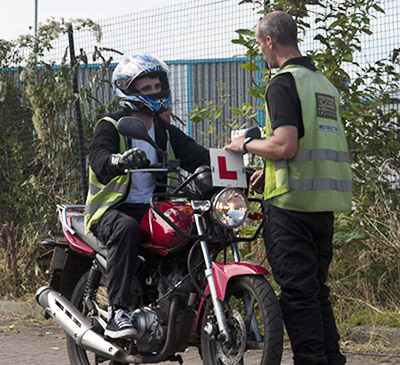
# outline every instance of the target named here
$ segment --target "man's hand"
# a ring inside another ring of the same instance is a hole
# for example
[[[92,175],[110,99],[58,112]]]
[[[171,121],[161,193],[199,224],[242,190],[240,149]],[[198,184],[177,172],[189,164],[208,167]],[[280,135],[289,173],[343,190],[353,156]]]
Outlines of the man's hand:
[[[264,185],[264,170],[258,170],[250,177],[250,180],[249,189],[251,193],[257,192],[255,193],[262,193],[263,191]]]
[[[110,157],[110,161],[111,165],[115,167],[122,173],[127,169],[134,169],[143,168],[149,166],[150,162],[147,158],[145,152],[137,148],[127,150],[122,154],[112,154]]]
[[[240,153],[244,154],[245,152],[243,149],[243,142],[245,138],[242,136],[240,136],[233,139],[230,144],[226,145],[223,149],[238,153]]]

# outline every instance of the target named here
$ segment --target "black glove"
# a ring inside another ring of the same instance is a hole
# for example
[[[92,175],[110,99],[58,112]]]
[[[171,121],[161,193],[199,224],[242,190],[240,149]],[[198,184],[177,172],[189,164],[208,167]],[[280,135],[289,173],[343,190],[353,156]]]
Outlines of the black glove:
[[[112,154],[110,157],[110,161],[111,165],[117,169],[120,173],[124,173],[124,169],[132,169],[143,168],[149,166],[150,162],[147,158],[145,152],[137,148],[127,150],[127,151],[122,154]]]

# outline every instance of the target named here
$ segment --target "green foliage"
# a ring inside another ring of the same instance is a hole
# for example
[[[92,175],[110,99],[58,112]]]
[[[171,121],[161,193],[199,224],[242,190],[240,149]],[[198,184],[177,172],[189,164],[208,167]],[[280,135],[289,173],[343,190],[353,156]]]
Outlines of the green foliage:
[[[25,180],[32,170],[27,163],[34,153],[33,142],[33,129],[30,109],[25,106],[21,101],[19,97],[19,91],[14,80],[10,79],[8,75],[4,75],[4,97],[0,104],[0,123],[1,127],[0,140],[0,164],[2,167],[0,170],[0,220],[9,221],[13,219],[22,223],[27,223],[25,216],[26,207],[33,201],[34,193],[31,189],[24,184]]]
[[[195,104],[192,112],[188,114],[190,121],[196,124],[205,123],[207,127],[207,132],[200,131],[200,134],[205,134],[204,142],[208,141],[207,133],[209,137],[214,136],[216,140],[213,147],[221,148],[229,141],[229,129],[237,129],[242,127],[239,123],[240,117],[237,115],[235,116],[238,112],[241,113],[241,109],[229,108],[233,116],[225,120],[223,116],[228,108],[227,103],[229,99],[229,95],[225,92],[226,84],[222,82],[216,83],[218,96],[220,104],[216,105],[212,100],[204,101],[202,105]],[[217,129],[217,125],[221,126],[223,131],[222,133],[216,134]]]
[[[57,237],[60,231],[59,224],[55,210],[56,205],[61,203],[74,204],[82,203],[82,190],[77,131],[75,123],[75,102],[81,100],[81,111],[85,124],[86,147],[88,147],[96,121],[110,106],[101,104],[96,108],[91,107],[91,114],[84,115],[85,102],[96,100],[92,96],[95,81],[100,81],[101,75],[109,66],[111,59],[104,61],[104,65],[90,75],[88,85],[82,85],[78,94],[73,92],[73,76],[81,64],[77,61],[72,68],[67,62],[67,49],[60,63],[48,61],[46,57],[56,39],[61,35],[65,36],[72,27],[69,23],[51,21],[39,28],[37,37],[25,36],[14,42],[0,41],[0,65],[3,69],[0,74],[0,150],[1,175],[0,184],[0,280],[10,283],[0,288],[0,295],[12,294],[20,296],[33,280],[40,277],[43,269],[40,263],[39,248],[40,240],[49,236]],[[79,20],[73,23],[77,29],[85,29],[91,31],[97,39],[102,35],[98,26],[90,20]],[[77,59],[81,62],[86,63],[85,53],[82,49]],[[4,69],[20,65],[17,72]],[[94,58],[102,58],[100,51],[96,49]]]

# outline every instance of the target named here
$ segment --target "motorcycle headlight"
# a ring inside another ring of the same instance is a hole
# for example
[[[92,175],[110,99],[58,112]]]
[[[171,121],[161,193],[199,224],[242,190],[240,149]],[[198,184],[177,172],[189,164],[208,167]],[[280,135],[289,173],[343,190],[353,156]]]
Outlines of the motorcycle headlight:
[[[249,210],[249,206],[247,198],[240,190],[232,188],[226,188],[216,195],[213,200],[213,210],[212,215],[215,221],[225,227],[230,228],[236,228],[243,224],[246,219],[248,215]]]

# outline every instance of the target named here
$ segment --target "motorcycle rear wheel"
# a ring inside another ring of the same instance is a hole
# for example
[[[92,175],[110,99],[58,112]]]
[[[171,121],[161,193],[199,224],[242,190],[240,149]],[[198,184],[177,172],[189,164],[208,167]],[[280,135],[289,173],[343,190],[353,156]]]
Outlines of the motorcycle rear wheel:
[[[71,364],[82,365],[89,365],[96,364],[96,354],[92,352],[88,351],[84,349],[76,343],[72,337],[67,336],[67,348],[69,359]],[[71,299],[71,303],[83,313],[85,313],[83,306],[83,297],[88,279],[89,275],[89,271],[82,276],[76,285],[73,291]],[[99,289],[98,289],[96,298],[96,302],[100,307],[104,307],[104,310],[107,305],[108,301],[106,295],[106,289],[104,284],[101,279]],[[97,358],[98,363],[113,365],[122,365],[122,363],[107,359],[103,358]]]
[[[269,282],[263,276],[241,276],[233,278],[229,281],[224,303],[229,330],[233,346],[229,348],[216,340],[215,336],[210,336],[204,329],[207,324],[217,325],[211,308],[206,310],[203,316],[201,331],[201,351],[203,358],[203,363],[209,365],[233,365],[240,364],[279,365],[281,362],[283,346],[283,327],[282,316],[276,296]]]

